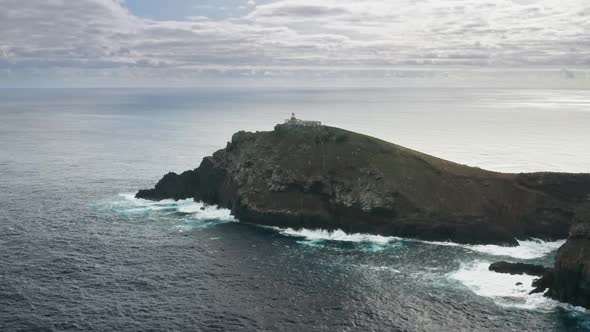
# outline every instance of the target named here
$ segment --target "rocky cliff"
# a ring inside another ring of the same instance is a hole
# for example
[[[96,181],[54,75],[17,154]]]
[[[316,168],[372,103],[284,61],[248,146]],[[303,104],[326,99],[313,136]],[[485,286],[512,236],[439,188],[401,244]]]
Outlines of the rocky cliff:
[[[555,239],[567,237],[569,227],[577,220],[590,219],[590,175],[553,173],[507,174],[492,172],[447,161],[374,138],[340,129],[326,126],[305,127],[301,126],[277,125],[272,132],[237,132],[225,148],[204,159],[198,168],[180,174],[170,173],[164,176],[153,189],[139,191],[136,197],[155,200],[170,198],[178,199],[191,198],[231,209],[234,215],[243,222],[298,228],[341,229],[348,232],[358,232],[467,243],[488,243],[516,245],[516,238],[531,238]]]
[[[573,226],[570,231],[569,237],[566,243],[558,249],[553,269],[548,271],[542,278],[532,284],[537,287],[533,292],[542,292],[548,289],[545,295],[560,301],[590,308],[590,223],[580,223]]]

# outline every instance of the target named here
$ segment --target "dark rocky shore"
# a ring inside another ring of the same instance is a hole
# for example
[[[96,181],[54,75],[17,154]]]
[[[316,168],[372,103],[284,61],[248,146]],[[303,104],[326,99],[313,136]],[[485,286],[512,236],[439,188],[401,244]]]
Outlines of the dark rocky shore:
[[[567,242],[558,249],[553,269],[547,269],[541,278],[533,282],[533,286],[536,287],[532,292],[545,292],[545,295],[560,301],[590,308],[590,223],[581,223],[573,226],[570,232]]]
[[[590,223],[580,223],[575,225],[571,228],[568,240],[558,250],[553,268],[523,263],[497,262],[490,265],[489,269],[498,273],[521,274],[540,276],[541,278],[535,280],[532,285],[535,289],[531,293],[540,293],[544,292],[546,296],[553,298],[560,301],[590,308]]]
[[[570,227],[575,221],[590,220],[590,175],[557,173],[508,174],[488,171],[447,161],[371,137],[328,126],[306,126],[277,125],[273,132],[237,132],[225,148],[204,159],[198,168],[180,174],[168,173],[152,189],[140,190],[136,197],[153,200],[190,198],[227,208],[242,222],[297,228],[341,229],[347,231],[465,243],[516,245],[516,239],[535,238],[550,240],[566,238]]]

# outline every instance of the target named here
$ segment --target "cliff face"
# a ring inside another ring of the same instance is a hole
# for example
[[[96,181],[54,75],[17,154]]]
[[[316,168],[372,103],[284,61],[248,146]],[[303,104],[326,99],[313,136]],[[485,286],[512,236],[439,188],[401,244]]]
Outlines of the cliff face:
[[[466,243],[492,243],[512,245],[516,244],[515,238],[537,237],[547,239],[565,238],[572,222],[590,217],[590,174],[535,173],[531,174],[503,174],[470,167],[443,160],[367,136],[327,126],[308,127],[277,125],[274,131],[253,133],[241,132],[235,133],[227,147],[204,159],[198,168],[181,174],[169,173],[152,189],[139,191],[136,197],[148,199],[190,198],[229,208],[238,219],[244,222],[281,226],[332,229],[435,240],[448,240]]]
[[[555,261],[554,269],[550,275],[544,276],[540,283],[550,290],[545,294],[560,301],[586,307],[590,307],[590,223],[580,223],[572,227],[569,238],[565,244],[559,248]]]

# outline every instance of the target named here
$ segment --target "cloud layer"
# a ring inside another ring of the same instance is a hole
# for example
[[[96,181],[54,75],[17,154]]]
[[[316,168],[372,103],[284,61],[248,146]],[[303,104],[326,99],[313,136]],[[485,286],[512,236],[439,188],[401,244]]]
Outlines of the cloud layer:
[[[175,21],[156,21],[135,16],[126,7],[123,0],[0,0],[0,73],[90,70],[107,75],[113,71],[150,72],[155,76],[168,72],[196,75],[212,72],[243,75],[255,71],[269,76],[298,70],[323,72],[345,70],[391,68],[449,68],[462,67],[495,68],[590,67],[590,2],[583,0],[556,1],[548,0],[279,0],[258,4],[244,0],[245,16],[219,19],[198,16]]]

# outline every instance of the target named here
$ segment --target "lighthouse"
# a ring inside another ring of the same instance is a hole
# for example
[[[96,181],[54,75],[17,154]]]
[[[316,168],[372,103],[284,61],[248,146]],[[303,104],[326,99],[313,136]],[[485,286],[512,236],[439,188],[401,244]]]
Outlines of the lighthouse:
[[[294,112],[293,112],[290,119],[285,119],[285,124],[293,126],[321,126],[321,122],[319,121],[309,121],[297,119]]]

